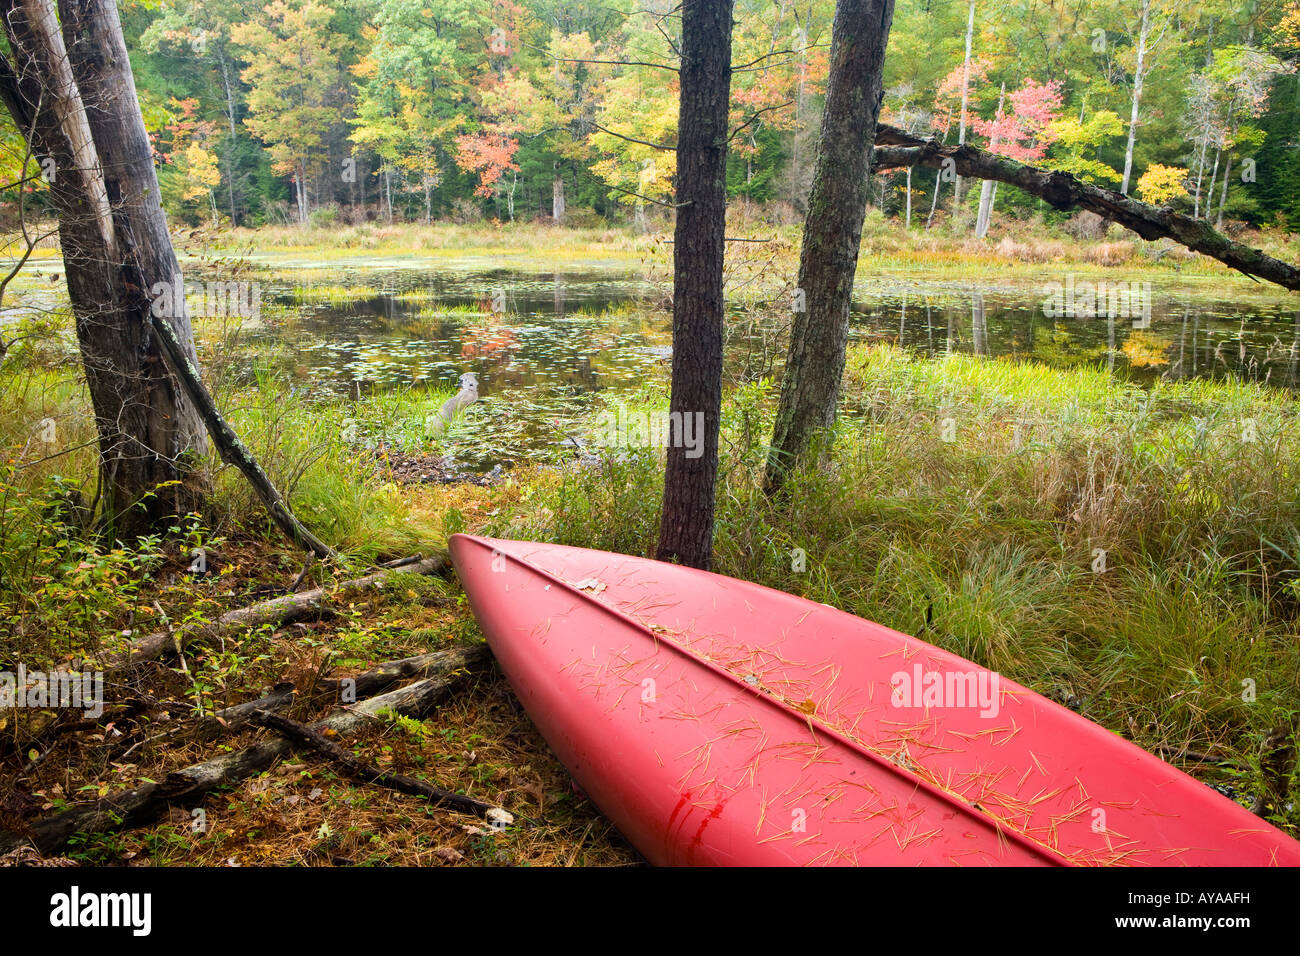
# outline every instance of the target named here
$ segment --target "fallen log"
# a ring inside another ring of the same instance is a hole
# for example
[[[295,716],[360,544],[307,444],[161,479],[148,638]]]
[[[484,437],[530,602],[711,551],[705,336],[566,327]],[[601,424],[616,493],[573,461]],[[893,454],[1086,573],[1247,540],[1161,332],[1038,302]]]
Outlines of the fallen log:
[[[1059,209],[1082,208],[1129,228],[1146,241],[1166,237],[1188,248],[1215,259],[1251,277],[1262,278],[1294,291],[1300,291],[1300,268],[1220,234],[1207,223],[1179,213],[1168,207],[1156,207],[1133,199],[1117,191],[1085,183],[1065,172],[1040,170],[968,145],[945,145],[936,140],[923,140],[887,124],[878,124],[871,170],[880,171],[918,165],[941,170],[946,168],[955,175],[996,181],[1013,185]]]
[[[342,768],[352,777],[366,783],[376,784],[408,794],[426,797],[434,805],[448,807],[506,825],[513,821],[513,817],[494,805],[435,787],[416,778],[385,771],[378,767],[366,763],[342,747],[328,740],[312,728],[269,711],[258,711],[251,719],[280,733],[294,743],[323,755]]]
[[[455,647],[438,651],[383,663],[353,678],[336,678],[322,681],[314,688],[300,694],[292,682],[279,683],[265,696],[230,706],[199,718],[196,723],[184,722],[141,740],[131,743],[122,756],[144,745],[156,745],[189,732],[199,739],[212,739],[241,730],[253,723],[252,717],[259,711],[280,712],[303,698],[315,703],[323,702],[327,696],[334,696],[335,702],[346,706],[385,691],[404,680],[433,678],[445,676],[464,666],[462,648]]]
[[[334,694],[337,700],[345,691],[352,700],[363,699],[385,690],[405,679],[435,677],[447,672],[449,650],[441,650],[382,663],[354,678],[332,678],[320,681],[312,696],[317,698],[321,694]],[[349,700],[340,698],[339,703],[348,704]]]
[[[26,833],[0,832],[0,856],[29,843],[46,856],[62,851],[74,835],[132,828],[152,822],[170,805],[195,806],[215,788],[235,784],[265,769],[292,752],[295,744],[281,735],[246,748],[169,773],[163,778],[30,823]],[[491,658],[485,645],[478,645],[458,649],[461,667],[447,675],[423,680],[365,701],[311,725],[314,730],[331,730],[343,736],[367,727],[382,710],[417,719],[428,714],[470,675],[482,672]]]
[[[140,663],[161,658],[181,651],[190,644],[200,640],[209,640],[230,631],[247,629],[267,625],[279,625],[304,617],[321,613],[334,598],[382,586],[396,574],[444,574],[450,566],[446,557],[432,557],[407,566],[402,566],[343,582],[332,589],[318,588],[296,594],[289,594],[223,614],[214,622],[203,622],[168,630],[157,631],[131,641],[126,649],[108,656],[103,662],[105,674],[112,674]]]
[[[234,732],[242,729],[250,724],[254,715],[260,712],[277,711],[289,707],[298,697],[295,686],[291,681],[275,684],[270,694],[255,700],[233,705],[200,718],[195,728],[196,736],[209,738]],[[155,737],[154,742],[165,736],[174,736],[180,728]]]

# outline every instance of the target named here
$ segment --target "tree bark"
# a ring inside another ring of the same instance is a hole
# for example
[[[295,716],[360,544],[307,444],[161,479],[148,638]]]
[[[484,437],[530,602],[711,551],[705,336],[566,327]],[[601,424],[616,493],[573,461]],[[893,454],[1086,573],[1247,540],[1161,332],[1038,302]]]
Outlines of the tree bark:
[[[711,565],[720,418],[724,312],[723,273],[726,210],[725,177],[731,68],[732,0],[685,0],[682,7],[682,28],[674,254],[673,350],[670,419],[679,423],[668,445],[658,558],[702,569]],[[689,448],[683,438],[689,424],[693,430],[702,421],[702,443]]]
[[[0,0],[12,62],[0,63],[0,96],[38,155],[55,160],[51,197],[60,220],[60,236],[79,345],[99,434],[101,494],[108,531],[126,539],[166,526],[172,517],[199,509],[207,489],[197,468],[207,449],[201,416],[163,360],[151,328],[149,291],[157,282],[171,283],[179,273],[162,210],[150,145],[139,107],[115,5],[99,0],[60,3],[61,33],[51,0]],[[167,319],[185,354],[194,355],[189,318],[183,311]]]
[[[818,157],[801,250],[798,285],[805,310],[795,311],[765,483],[767,493],[775,493],[783,485],[788,467],[806,451],[814,433],[834,422],[845,360],[851,299],[865,212],[872,149],[882,96],[883,65],[894,8],[894,0],[839,0],[833,25],[829,78]]]

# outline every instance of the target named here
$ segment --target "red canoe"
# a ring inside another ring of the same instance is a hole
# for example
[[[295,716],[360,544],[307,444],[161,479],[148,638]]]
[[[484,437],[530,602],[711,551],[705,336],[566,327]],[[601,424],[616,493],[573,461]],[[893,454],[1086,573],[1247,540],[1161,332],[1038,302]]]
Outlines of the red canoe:
[[[639,558],[570,547],[453,535],[451,556],[492,650],[529,715],[586,794],[647,859],[659,865],[1300,865],[1300,844],[1215,791],[1092,722],[998,675],[925,642],[814,602],[738,580]]]

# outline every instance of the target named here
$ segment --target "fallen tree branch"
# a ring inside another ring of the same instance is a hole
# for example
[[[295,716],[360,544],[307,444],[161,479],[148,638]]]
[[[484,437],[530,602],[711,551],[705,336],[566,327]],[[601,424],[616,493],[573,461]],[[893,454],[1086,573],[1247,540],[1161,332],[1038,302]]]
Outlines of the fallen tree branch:
[[[104,662],[105,673],[112,673],[146,661],[157,659],[181,650],[198,640],[207,640],[230,631],[269,625],[278,625],[312,614],[318,614],[327,607],[332,598],[382,586],[395,574],[422,574],[443,573],[451,567],[445,557],[433,557],[414,563],[343,582],[331,590],[321,588],[283,596],[223,614],[214,622],[195,623],[176,629],[155,632],[133,640],[126,649],[110,656]]]
[[[455,647],[434,652],[383,663],[352,678],[336,678],[325,681],[301,694],[292,682],[279,683],[265,696],[230,706],[199,718],[197,722],[179,722],[163,731],[133,742],[122,753],[122,757],[147,744],[159,744],[190,732],[198,739],[212,739],[242,730],[254,722],[252,717],[260,711],[282,711],[303,698],[314,704],[322,703],[328,695],[345,706],[388,690],[401,681],[414,678],[425,679],[447,676],[464,666],[462,648]],[[345,688],[350,692],[347,700],[338,700]]]
[[[888,124],[878,124],[871,169],[879,171],[918,165],[936,169],[948,169],[958,176],[992,180],[1013,185],[1059,209],[1081,208],[1125,226],[1147,241],[1166,237],[1192,250],[1213,258],[1248,276],[1262,278],[1294,291],[1300,291],[1300,268],[1224,236],[1208,224],[1167,208],[1145,204],[1115,191],[1079,181],[1073,175],[1059,171],[1042,171],[968,145],[945,145],[936,140],[922,140]]]
[[[386,772],[380,768],[366,763],[342,747],[328,740],[312,728],[269,711],[259,711],[252,717],[254,721],[279,732],[299,746],[310,749],[326,757],[343,768],[349,775],[363,782],[376,784],[408,794],[426,797],[435,805],[448,807],[495,821],[512,822],[513,818],[505,811],[491,804],[435,787],[415,778],[400,774]]]
[[[289,593],[296,593],[306,578],[315,561],[316,556],[314,552],[308,552],[306,561],[302,570],[292,583],[288,589]]]
[[[0,832],[0,856],[30,842],[46,857],[59,852],[79,833],[105,832],[140,826],[152,822],[170,805],[195,806],[212,790],[240,782],[255,773],[261,772],[294,750],[293,742],[279,735],[256,745],[169,773],[162,781],[151,782],[31,823],[27,833]],[[383,710],[414,718],[426,716],[469,676],[485,670],[491,657],[484,644],[458,649],[462,665],[451,675],[424,680],[367,700],[310,726],[317,731],[329,729],[343,736],[364,729]]]
[[[196,736],[208,738],[228,734],[240,730],[254,722],[254,716],[260,713],[283,710],[292,705],[299,698],[293,682],[285,681],[275,685],[269,694],[258,699],[230,706],[201,718],[195,728]],[[177,730],[169,730],[164,736],[173,736]]]
[[[451,648],[382,663],[352,678],[333,678],[321,681],[312,697],[316,698],[323,693],[333,694],[336,698],[345,689],[349,690],[353,700],[364,699],[383,691],[405,679],[439,677],[458,667],[458,648]]]

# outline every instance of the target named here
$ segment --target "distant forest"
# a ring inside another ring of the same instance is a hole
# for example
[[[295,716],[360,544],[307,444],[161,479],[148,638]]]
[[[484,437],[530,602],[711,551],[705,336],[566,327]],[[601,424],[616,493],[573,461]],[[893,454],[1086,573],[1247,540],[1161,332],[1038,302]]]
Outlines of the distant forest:
[[[661,222],[673,190],[680,19],[671,0],[196,0],[176,4],[128,0],[120,5],[146,125],[154,141],[164,204],[174,223],[239,225],[551,219],[577,225]],[[1012,159],[1053,168],[1219,223],[1300,228],[1300,0],[978,0],[899,0],[890,42],[881,119],[918,135],[978,145]],[[826,82],[833,0],[737,0],[728,189],[731,201],[750,200],[775,222],[798,222],[804,215]],[[873,177],[871,205],[916,227],[952,219],[982,235],[992,220],[1065,217],[1008,185],[968,189],[957,211],[942,172],[896,170]],[[15,128],[3,129],[4,183],[27,179],[27,214],[43,203],[39,158],[27,156]],[[6,217],[13,219],[17,195],[5,190]]]

